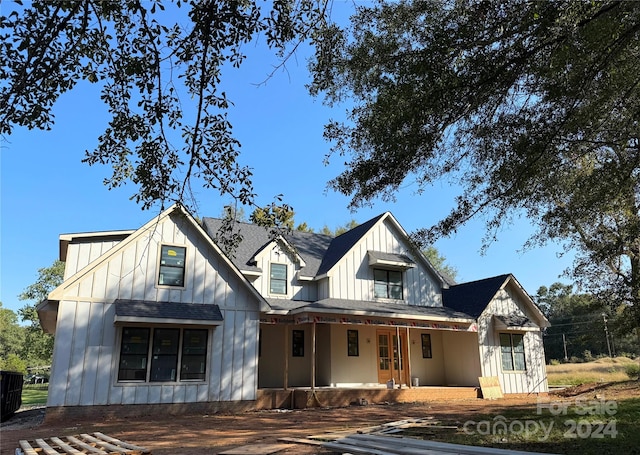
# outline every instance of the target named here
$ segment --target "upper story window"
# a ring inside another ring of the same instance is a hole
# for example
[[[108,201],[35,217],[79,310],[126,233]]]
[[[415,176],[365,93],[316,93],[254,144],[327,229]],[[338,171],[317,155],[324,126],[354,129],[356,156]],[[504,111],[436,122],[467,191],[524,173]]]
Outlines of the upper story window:
[[[402,271],[390,270],[374,269],[374,296],[377,298],[383,298],[401,300],[403,299],[403,286]]]
[[[270,266],[270,294],[280,294],[287,295],[287,264],[276,264],[272,263]]]
[[[524,344],[524,336],[520,334],[499,333],[500,340],[502,364],[503,371],[526,371],[526,366]]]
[[[158,279],[158,285],[184,287],[185,271],[186,247],[162,245]]]

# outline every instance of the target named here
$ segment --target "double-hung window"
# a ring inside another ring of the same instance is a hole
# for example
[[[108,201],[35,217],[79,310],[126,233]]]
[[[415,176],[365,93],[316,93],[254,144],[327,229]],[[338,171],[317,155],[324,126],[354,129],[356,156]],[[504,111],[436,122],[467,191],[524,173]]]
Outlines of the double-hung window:
[[[167,382],[186,381],[204,381],[206,377],[206,368],[208,329],[151,328],[123,327],[122,334],[118,377],[119,381]]]
[[[524,345],[524,336],[520,334],[499,333],[501,350],[502,367],[503,371],[526,371],[526,365]]]
[[[394,270],[374,269],[374,296],[377,298],[382,298],[399,300],[403,300],[403,280],[401,271]]]
[[[271,263],[270,266],[270,294],[280,294],[287,295],[287,264],[281,264]]]

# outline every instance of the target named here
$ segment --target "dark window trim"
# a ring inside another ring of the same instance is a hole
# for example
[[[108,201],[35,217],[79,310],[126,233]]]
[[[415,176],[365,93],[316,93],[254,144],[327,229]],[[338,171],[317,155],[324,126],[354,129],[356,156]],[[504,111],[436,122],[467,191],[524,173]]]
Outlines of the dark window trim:
[[[401,270],[378,268],[373,268],[374,288],[374,298],[380,298],[394,300],[404,300],[404,274]],[[399,285],[393,284],[391,283],[390,276],[391,273],[396,273],[400,274],[400,278]],[[385,295],[383,296],[376,294],[376,284],[384,284],[386,289],[385,290]],[[400,297],[392,297],[392,288],[397,287],[399,286],[400,290]],[[376,272],[383,272],[385,275],[385,280],[376,280]]]
[[[503,371],[512,372],[522,372],[527,371],[526,360],[526,351],[524,347],[524,333],[511,333],[499,332],[500,355],[501,367]],[[524,368],[520,369],[516,368],[517,363],[516,358],[520,356],[522,359],[522,363]],[[514,337],[519,337],[521,341],[521,350],[516,349],[520,346],[520,343],[514,342]],[[509,341],[509,344],[503,343],[503,337],[508,337]],[[509,365],[505,365],[505,358],[510,360]],[[508,354],[508,358],[504,356]]]
[[[201,383],[207,381],[208,367],[208,358],[210,338],[210,329],[186,327],[180,328],[126,326],[120,332],[120,355],[118,362],[117,384],[134,383],[183,383],[196,382]],[[159,359],[153,357],[166,355],[162,353],[154,353],[157,330],[178,330],[178,341],[174,379],[153,379],[154,362],[157,366]],[[147,344],[145,353],[124,354],[125,343],[124,330],[133,330],[146,332]],[[202,353],[192,354],[185,352],[188,347],[185,342],[185,332],[202,332],[204,339]],[[183,378],[189,375],[194,375],[194,372],[186,372],[187,363],[184,359],[195,359],[199,356],[202,360],[199,373],[195,373],[201,378]],[[126,356],[130,358],[134,356],[142,356],[144,368],[138,368],[132,369],[122,368]],[[128,378],[122,373],[129,370],[143,372],[144,378],[139,373],[137,378]]]
[[[279,263],[270,263],[269,274],[269,293],[272,294],[283,295],[287,295],[288,291],[288,268],[287,264]],[[284,278],[273,278],[273,267],[275,266],[284,267],[285,274]],[[272,284],[274,282],[280,283],[284,284],[284,292],[274,291]]]
[[[422,333],[421,335],[422,357],[425,358],[432,358],[432,352],[431,335],[427,333]]]
[[[347,332],[347,352],[348,356],[359,356],[359,335],[358,330],[351,330],[350,328]]]
[[[187,247],[183,245],[161,244],[160,249],[158,262],[157,285],[162,287],[179,288],[185,288],[186,269]],[[165,250],[169,252],[169,249],[184,250],[184,260],[181,265],[171,264],[172,263],[163,264],[163,254]],[[180,283],[175,284],[164,282],[164,278],[162,276],[164,271],[171,272],[179,272],[181,269]]]
[[[292,330],[292,357],[304,357],[304,330]]]

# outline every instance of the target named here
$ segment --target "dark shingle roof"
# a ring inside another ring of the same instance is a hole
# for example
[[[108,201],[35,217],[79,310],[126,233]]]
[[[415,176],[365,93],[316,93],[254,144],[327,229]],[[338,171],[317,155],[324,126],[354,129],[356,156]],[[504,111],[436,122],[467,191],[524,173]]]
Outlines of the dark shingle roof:
[[[200,304],[169,302],[162,302],[135,300],[117,299],[115,303],[116,316],[120,317],[141,318],[180,320],[217,321],[223,321],[223,317],[217,304]]]
[[[384,213],[346,232],[332,240],[326,253],[318,270],[318,276],[328,272],[373,226],[376,222],[384,216]]]
[[[301,271],[301,276],[313,277],[326,273],[349,251],[384,214],[382,214],[334,238],[323,234],[295,231],[283,235],[286,241],[293,246],[304,261],[306,265]],[[243,240],[236,251],[233,260],[234,264],[241,270],[259,270],[250,261],[256,253],[267,245],[272,240],[269,229],[248,223],[236,223]],[[222,225],[222,219],[204,217],[203,221],[205,229],[213,238]]]
[[[475,318],[478,318],[504,283],[511,275],[507,274],[494,277],[466,283],[455,285],[447,289],[443,289],[443,305],[454,310],[469,314]]]
[[[294,310],[311,312],[316,311],[329,312],[335,310],[336,313],[347,313],[351,312],[371,314],[381,317],[407,317],[405,318],[417,317],[457,319],[474,319],[470,315],[444,307],[420,306],[394,303],[354,300],[328,298],[314,302],[302,301],[292,301],[281,299],[268,299],[270,306],[275,310],[285,310],[292,311]]]

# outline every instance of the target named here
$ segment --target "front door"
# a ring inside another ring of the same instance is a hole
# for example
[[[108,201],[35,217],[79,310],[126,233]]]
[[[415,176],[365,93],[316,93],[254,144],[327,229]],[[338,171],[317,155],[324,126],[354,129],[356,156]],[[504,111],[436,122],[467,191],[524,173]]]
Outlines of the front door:
[[[406,367],[404,360],[406,356],[406,336],[401,332],[399,340],[395,329],[378,329],[377,334],[378,360],[378,377],[380,383],[385,383],[393,378],[396,382],[406,384],[406,379],[405,375]]]

